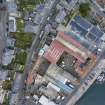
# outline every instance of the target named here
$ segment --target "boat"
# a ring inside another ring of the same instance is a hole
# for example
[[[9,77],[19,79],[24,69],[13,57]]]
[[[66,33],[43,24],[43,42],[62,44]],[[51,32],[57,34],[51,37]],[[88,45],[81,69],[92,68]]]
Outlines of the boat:
[[[105,72],[102,73],[97,77],[96,82],[98,84],[103,84],[105,81]]]

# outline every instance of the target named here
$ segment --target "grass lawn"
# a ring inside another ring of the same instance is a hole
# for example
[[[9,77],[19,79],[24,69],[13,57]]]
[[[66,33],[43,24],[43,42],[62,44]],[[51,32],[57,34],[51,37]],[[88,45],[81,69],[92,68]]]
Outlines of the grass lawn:
[[[25,64],[26,62],[27,56],[27,52],[23,50],[18,53],[16,55],[14,62],[16,71],[22,73],[23,73]]]
[[[89,14],[91,10],[90,5],[89,3],[81,3],[79,6],[79,11],[82,17],[87,17]]]
[[[15,61],[14,61],[16,64],[25,65],[26,60],[27,56],[27,55],[26,51],[23,51],[19,52],[16,56]]]
[[[24,21],[21,19],[17,19],[16,23],[17,31],[18,32],[23,32],[24,28]]]
[[[10,80],[6,80],[4,81],[2,86],[4,90],[11,90],[11,81]]]
[[[38,3],[39,4],[40,4],[44,2],[44,0],[18,0],[19,2],[19,10],[22,11],[33,11]]]
[[[18,71],[16,72],[23,73],[24,69],[24,67],[25,63],[24,65],[18,64],[16,66],[17,70]]]
[[[30,48],[30,46],[32,42],[33,37],[31,33],[17,32],[13,33],[10,33],[12,34],[10,35],[16,39],[15,47],[23,49],[27,49],[29,46]]]

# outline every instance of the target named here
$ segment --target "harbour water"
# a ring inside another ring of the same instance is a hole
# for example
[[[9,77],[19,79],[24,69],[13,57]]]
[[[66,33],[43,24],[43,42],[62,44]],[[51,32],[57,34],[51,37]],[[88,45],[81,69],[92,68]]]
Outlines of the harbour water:
[[[98,84],[95,82],[88,90],[83,96],[77,103],[76,105],[105,105],[105,82],[102,84]]]

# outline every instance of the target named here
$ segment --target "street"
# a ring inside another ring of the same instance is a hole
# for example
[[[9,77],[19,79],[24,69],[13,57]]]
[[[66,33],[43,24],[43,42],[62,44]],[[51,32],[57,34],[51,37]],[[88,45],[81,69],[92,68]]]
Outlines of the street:
[[[7,31],[6,29],[7,25],[6,27],[7,17],[7,11],[0,11],[0,63],[1,65],[2,53],[3,55],[3,50],[5,47],[6,37],[6,32],[7,34],[6,30]]]

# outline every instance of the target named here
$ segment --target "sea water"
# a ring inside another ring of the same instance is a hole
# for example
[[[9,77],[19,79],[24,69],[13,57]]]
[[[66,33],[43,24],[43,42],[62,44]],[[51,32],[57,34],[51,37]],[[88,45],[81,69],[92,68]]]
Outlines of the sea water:
[[[96,81],[88,90],[77,103],[76,105],[105,105],[105,83],[101,84],[97,84]]]

